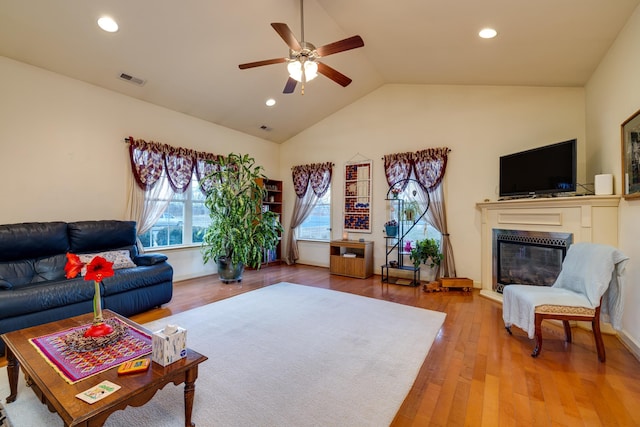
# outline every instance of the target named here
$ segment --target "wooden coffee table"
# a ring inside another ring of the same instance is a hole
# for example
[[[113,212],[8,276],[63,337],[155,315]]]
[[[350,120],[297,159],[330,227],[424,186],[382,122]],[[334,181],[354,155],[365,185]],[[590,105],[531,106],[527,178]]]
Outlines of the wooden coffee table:
[[[47,362],[28,340],[59,331],[91,323],[94,314],[90,313],[76,317],[7,333],[0,335],[7,347],[8,374],[11,394],[7,397],[6,402],[10,403],[16,400],[19,371],[21,367],[28,384],[51,412],[56,412],[62,418],[65,426],[102,426],[111,413],[124,409],[128,406],[140,406],[146,403],[162,388],[169,383],[179,384],[184,383],[185,427],[195,427],[191,420],[196,381],[198,374],[198,365],[208,358],[188,348],[186,357],[165,367],[155,363],[145,372],[130,375],[118,376],[116,367],[73,384],[67,383]],[[103,399],[90,405],[74,396],[104,381],[108,380],[121,386],[119,390]],[[116,317],[138,329],[151,333],[139,325],[108,310],[104,310],[104,318]]]

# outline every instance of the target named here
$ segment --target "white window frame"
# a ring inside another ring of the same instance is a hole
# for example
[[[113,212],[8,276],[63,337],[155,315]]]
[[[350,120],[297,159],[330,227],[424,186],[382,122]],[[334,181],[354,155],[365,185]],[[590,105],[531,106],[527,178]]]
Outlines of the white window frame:
[[[332,206],[331,199],[331,186],[327,191],[314,207],[314,210],[320,208],[326,209],[328,212],[328,223],[327,228],[323,231],[323,235],[326,231],[326,238],[318,235],[314,236],[304,236],[301,231],[301,229],[304,225],[313,215],[313,210],[304,222],[298,226],[296,230],[297,234],[296,240],[301,241],[330,242],[331,238],[331,210]],[[324,199],[328,201],[326,203],[320,202]]]
[[[194,202],[193,195],[193,191],[200,191],[199,184],[195,171],[194,172],[189,187],[182,193],[174,193],[169,203],[182,203],[183,207],[182,230],[182,243],[178,244],[173,244],[150,246],[143,246],[147,250],[156,250],[178,248],[193,247],[200,246],[202,242],[193,242],[193,208]],[[152,227],[147,233],[151,233],[154,227]],[[197,186],[194,190],[194,185]],[[165,213],[169,210],[167,209]]]

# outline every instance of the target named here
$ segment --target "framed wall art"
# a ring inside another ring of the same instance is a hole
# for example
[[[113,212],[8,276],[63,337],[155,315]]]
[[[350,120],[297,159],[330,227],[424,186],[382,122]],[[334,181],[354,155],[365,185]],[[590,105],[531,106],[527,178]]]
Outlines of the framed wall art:
[[[345,165],[344,214],[343,232],[348,232],[371,233],[371,194],[372,172],[372,160],[366,160],[366,161],[350,162]]]
[[[640,198],[640,109],[621,124],[622,152],[622,166],[623,188],[623,198]]]

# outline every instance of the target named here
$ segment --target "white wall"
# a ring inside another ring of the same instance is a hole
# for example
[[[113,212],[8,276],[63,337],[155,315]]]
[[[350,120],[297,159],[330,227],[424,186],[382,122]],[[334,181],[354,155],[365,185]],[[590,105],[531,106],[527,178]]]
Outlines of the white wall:
[[[231,152],[249,153],[266,168],[267,173],[277,180],[279,171],[278,145],[191,117],[0,56],[0,195],[0,224],[34,221],[112,219],[126,219],[126,205],[131,176],[127,145],[123,138],[129,135],[172,145],[223,154]],[[201,275],[216,270],[212,265],[203,266],[198,248],[165,251],[175,270],[174,280]]]
[[[384,176],[382,156],[386,154],[443,146],[451,148],[445,179],[447,199],[448,220],[458,275],[480,281],[480,223],[475,204],[486,199],[496,200],[499,171],[499,155],[574,138],[579,140],[579,181],[584,182],[585,138],[584,89],[577,88],[402,85],[386,85],[329,117],[283,144],[281,154],[281,174],[284,178],[285,195],[293,194],[289,168],[295,165],[317,162],[332,161],[335,165],[332,183],[332,238],[339,239],[342,235],[342,204],[345,163],[355,157],[373,159],[373,232],[369,234],[351,234],[349,238],[374,240],[375,273],[384,262],[383,223],[387,220],[384,201],[388,186]],[[300,263],[327,266],[329,261],[327,245],[301,242],[300,247]],[[285,203],[285,223],[290,220],[293,201]]]
[[[640,44],[640,8],[637,8],[590,80],[586,87],[586,102],[589,176],[599,173],[614,173],[616,195],[622,193],[621,138],[620,129],[621,123],[634,113],[640,109],[640,80],[637,73],[640,68],[640,56],[637,51]],[[630,258],[627,268],[626,283],[624,290],[624,309],[622,337],[640,359],[640,276],[640,219],[640,198],[621,202],[619,212],[619,246]]]

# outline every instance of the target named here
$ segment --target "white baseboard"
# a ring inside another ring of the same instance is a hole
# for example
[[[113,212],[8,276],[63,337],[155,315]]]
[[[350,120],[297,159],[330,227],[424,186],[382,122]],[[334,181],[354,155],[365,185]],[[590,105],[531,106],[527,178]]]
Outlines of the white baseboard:
[[[640,344],[624,330],[617,333],[620,340],[636,358],[640,361]]]

